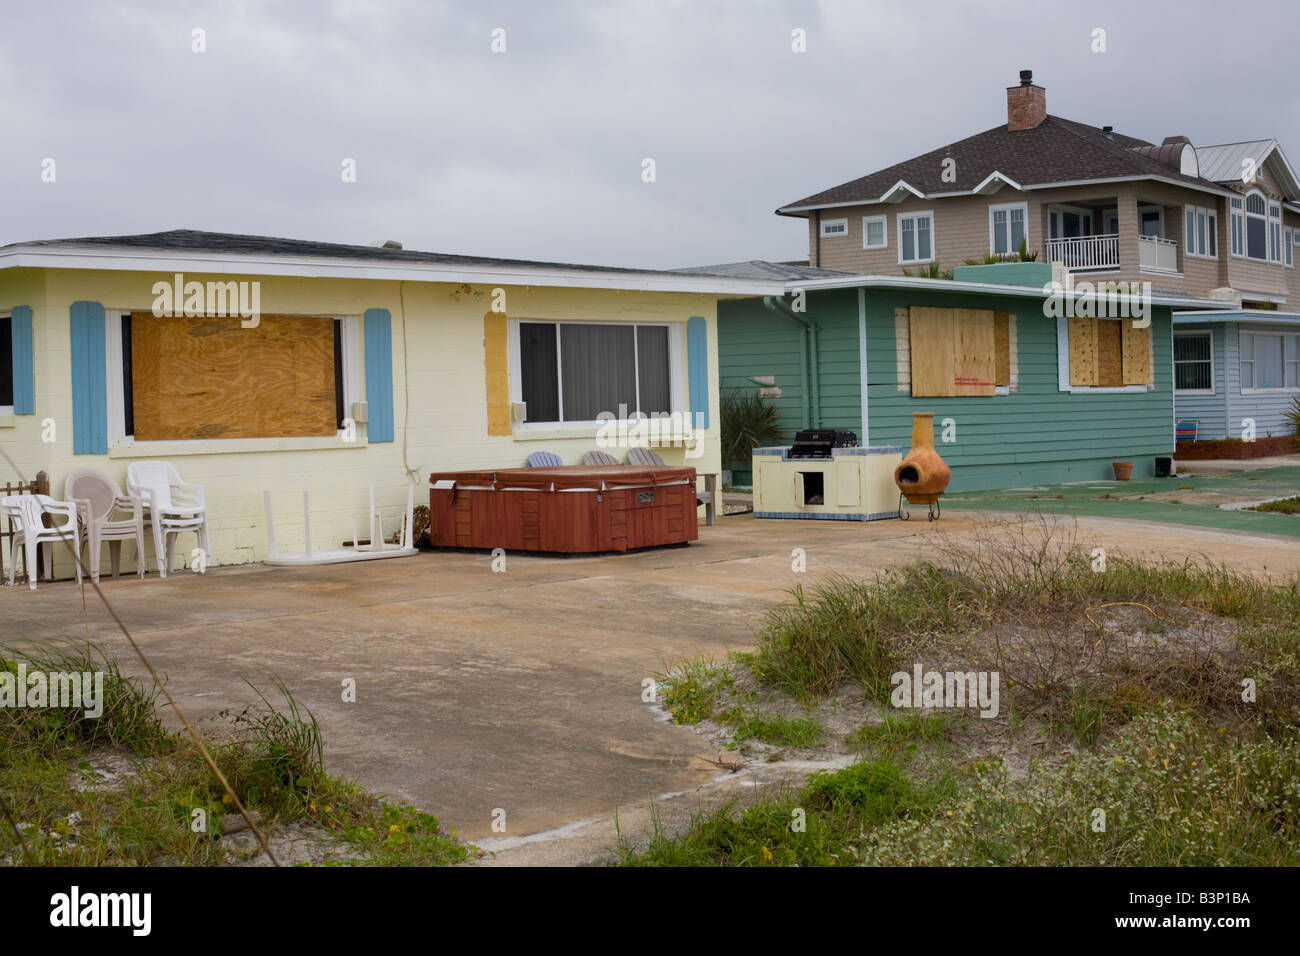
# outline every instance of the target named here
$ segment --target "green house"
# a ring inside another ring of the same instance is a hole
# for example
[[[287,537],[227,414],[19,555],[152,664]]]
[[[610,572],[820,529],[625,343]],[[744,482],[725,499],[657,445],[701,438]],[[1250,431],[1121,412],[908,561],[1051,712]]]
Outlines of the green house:
[[[935,446],[952,468],[951,492],[1114,478],[1112,462],[1131,461],[1135,478],[1154,475],[1158,458],[1174,456],[1175,438],[1171,312],[1222,307],[1222,303],[1150,291],[1149,287],[1104,286],[1068,279],[1054,285],[1051,266],[1036,262],[958,268],[952,280],[839,274],[792,266],[785,296],[721,301],[718,313],[719,380],[723,392],[758,390],[776,405],[788,433],[811,427],[854,430],[861,444],[910,446],[913,412],[934,412]],[[746,482],[749,463],[734,462],[735,481]]]

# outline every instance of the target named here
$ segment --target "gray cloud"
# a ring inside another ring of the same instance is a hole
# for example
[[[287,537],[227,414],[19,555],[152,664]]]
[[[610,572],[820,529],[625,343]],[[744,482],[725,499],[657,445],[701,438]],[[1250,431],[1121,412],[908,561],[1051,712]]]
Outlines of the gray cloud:
[[[1050,112],[1157,141],[1178,132],[1201,144],[1273,136],[1290,145],[1300,112],[1295,80],[1293,7],[1269,0],[1251,6],[1250,24],[1225,22],[1222,4],[1205,2],[998,5],[946,2],[889,7],[865,2],[379,2],[77,3],[56,1],[10,7],[0,39],[0,241],[194,228],[350,242],[396,237],[412,249],[660,267],[748,258],[799,258],[807,255],[804,223],[772,215],[776,206],[1005,121],[1003,91],[1025,67],[1047,88]],[[358,161],[358,183],[344,185],[338,175],[345,156]],[[789,33],[798,26],[808,33],[808,53],[792,53]],[[57,160],[58,183],[40,183],[42,158]],[[191,29],[206,30],[207,53],[191,53]],[[1091,52],[1091,30],[1107,30],[1107,53]],[[489,50],[494,27],[506,29],[507,53]],[[657,161],[656,183],[639,178],[644,157]]]

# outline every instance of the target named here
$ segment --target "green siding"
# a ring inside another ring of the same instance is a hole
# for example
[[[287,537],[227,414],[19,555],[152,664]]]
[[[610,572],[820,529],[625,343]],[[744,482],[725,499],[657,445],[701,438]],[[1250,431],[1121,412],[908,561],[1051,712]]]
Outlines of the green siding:
[[[1173,403],[1169,308],[1153,307],[1155,389],[1146,393],[1073,395],[1059,391],[1056,319],[1044,316],[1038,299],[902,290],[868,290],[866,294],[871,445],[910,445],[913,411],[935,412],[936,447],[953,469],[952,492],[1053,482],[1112,479],[1111,461],[1135,461],[1134,477],[1153,475],[1155,457],[1173,455]],[[912,399],[909,393],[898,391],[894,310],[910,306],[960,307],[1004,310],[1016,315],[1019,390],[1005,396]],[[760,299],[719,303],[719,354],[723,388],[750,387],[750,375],[774,375],[784,394],[776,402],[793,428],[801,421],[799,328],[765,310]],[[820,327],[822,416],[818,425],[861,430],[857,290],[809,293],[807,316]],[[942,419],[951,417],[956,422],[956,442],[942,443]]]

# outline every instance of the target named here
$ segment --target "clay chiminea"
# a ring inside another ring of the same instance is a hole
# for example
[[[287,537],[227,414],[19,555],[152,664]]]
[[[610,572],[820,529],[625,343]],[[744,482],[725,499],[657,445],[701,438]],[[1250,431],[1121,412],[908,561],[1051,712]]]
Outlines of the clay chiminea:
[[[914,413],[914,420],[911,450],[896,467],[894,477],[899,490],[911,504],[934,504],[945,490],[950,480],[950,467],[934,449],[933,432],[933,413],[919,413]]]

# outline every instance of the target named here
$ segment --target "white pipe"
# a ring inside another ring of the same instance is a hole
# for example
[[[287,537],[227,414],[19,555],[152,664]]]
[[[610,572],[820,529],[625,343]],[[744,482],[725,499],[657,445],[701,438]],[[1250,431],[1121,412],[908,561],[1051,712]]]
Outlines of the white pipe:
[[[310,525],[309,491],[303,491],[304,522],[305,550],[305,557],[310,558],[312,553]]]
[[[276,557],[278,553],[275,532],[271,501],[271,492],[268,490],[264,490],[264,504],[267,522],[268,554],[269,557]],[[136,559],[139,560],[139,554]]]

